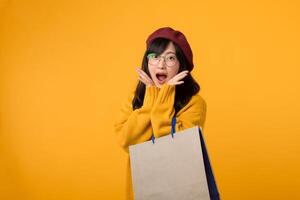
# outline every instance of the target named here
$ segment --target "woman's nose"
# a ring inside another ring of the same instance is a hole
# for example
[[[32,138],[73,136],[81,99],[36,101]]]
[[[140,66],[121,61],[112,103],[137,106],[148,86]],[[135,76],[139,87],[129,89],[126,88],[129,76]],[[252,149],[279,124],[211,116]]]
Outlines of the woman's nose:
[[[162,57],[159,61],[158,66],[158,68],[163,68],[161,69],[165,68],[165,64],[166,64],[164,59]]]

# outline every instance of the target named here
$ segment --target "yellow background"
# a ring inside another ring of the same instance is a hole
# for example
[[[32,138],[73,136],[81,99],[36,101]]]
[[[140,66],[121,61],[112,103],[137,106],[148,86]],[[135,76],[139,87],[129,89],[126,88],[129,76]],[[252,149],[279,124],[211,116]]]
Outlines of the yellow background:
[[[281,199],[299,199],[300,178],[299,139],[300,100],[299,67],[300,28],[299,3],[295,1],[168,1],[49,1],[24,1],[2,0],[0,4],[0,184],[0,200],[75,200],[124,199],[125,189],[125,154],[118,146],[113,129],[113,123],[122,102],[128,92],[137,83],[137,75],[134,68],[141,65],[147,36],[156,29],[163,26],[170,26],[183,32],[186,36],[193,50],[195,67],[192,74],[201,85],[201,94],[207,102],[207,118],[204,132],[211,160],[221,195],[226,200]]]

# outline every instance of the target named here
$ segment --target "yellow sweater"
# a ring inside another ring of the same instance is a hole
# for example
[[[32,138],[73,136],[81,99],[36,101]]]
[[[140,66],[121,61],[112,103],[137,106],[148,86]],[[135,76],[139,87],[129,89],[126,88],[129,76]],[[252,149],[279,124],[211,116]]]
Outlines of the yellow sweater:
[[[132,185],[129,152],[129,146],[135,144],[147,141],[151,139],[152,134],[154,134],[155,138],[170,134],[171,130],[171,122],[175,112],[174,106],[175,94],[175,86],[173,85],[164,84],[161,88],[155,87],[157,86],[146,87],[143,106],[133,111],[132,102],[134,95],[133,91],[123,103],[118,117],[114,125],[116,135],[119,143],[126,153],[128,157],[127,162],[126,189],[126,200],[133,200],[133,190]],[[203,131],[206,115],[206,103],[202,97],[198,94],[196,94],[191,99],[176,115],[176,132],[182,130],[192,127],[196,125],[200,126]]]

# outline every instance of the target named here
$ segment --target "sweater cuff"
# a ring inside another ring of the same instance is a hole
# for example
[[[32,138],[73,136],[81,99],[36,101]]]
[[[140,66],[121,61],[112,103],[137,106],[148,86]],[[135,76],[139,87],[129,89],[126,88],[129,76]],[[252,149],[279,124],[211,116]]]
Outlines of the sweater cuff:
[[[158,96],[159,92],[159,88],[155,86],[148,86],[150,87],[146,87],[145,92],[145,94],[143,102],[143,107],[152,107],[154,104]]]
[[[158,100],[158,103],[167,103],[174,102],[175,92],[175,85],[163,84],[163,85],[160,89]]]

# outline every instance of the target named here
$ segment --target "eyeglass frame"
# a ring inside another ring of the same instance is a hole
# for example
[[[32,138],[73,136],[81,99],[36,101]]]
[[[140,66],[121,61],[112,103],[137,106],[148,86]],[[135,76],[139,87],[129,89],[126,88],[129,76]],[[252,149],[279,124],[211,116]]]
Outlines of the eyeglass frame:
[[[176,55],[174,54],[172,55],[175,55],[176,60],[174,64],[174,65],[169,66],[166,61],[166,56],[163,56],[159,55],[158,58],[159,59],[157,63],[158,64],[151,64],[154,65],[158,65],[162,57],[165,63],[168,67],[173,67],[178,61],[178,59]],[[147,56],[148,62],[149,60],[149,55],[153,54],[157,54],[155,53],[149,53]]]

